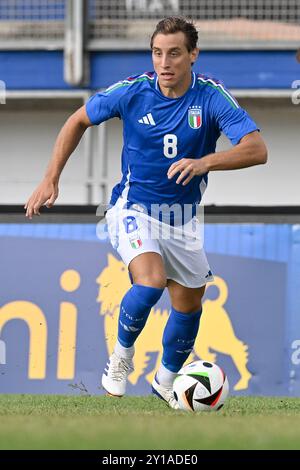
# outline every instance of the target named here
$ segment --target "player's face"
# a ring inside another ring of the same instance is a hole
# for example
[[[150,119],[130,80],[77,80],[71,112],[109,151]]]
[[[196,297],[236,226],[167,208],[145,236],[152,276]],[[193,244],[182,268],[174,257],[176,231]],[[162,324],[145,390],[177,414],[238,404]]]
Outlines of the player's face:
[[[177,33],[165,35],[166,34],[157,34],[154,39],[152,49],[152,56],[154,68],[158,76],[159,85],[162,92],[164,95],[172,97],[181,96],[189,88],[191,80],[191,64],[196,60],[198,53],[198,49],[189,52],[186,45],[186,39],[183,32],[177,32]]]

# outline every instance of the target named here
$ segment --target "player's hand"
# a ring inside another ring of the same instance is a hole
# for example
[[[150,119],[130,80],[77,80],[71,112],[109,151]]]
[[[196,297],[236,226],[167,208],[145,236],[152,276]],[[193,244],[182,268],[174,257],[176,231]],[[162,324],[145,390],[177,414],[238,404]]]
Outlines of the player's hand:
[[[33,215],[40,215],[39,209],[42,205],[46,205],[48,208],[52,207],[54,203],[58,196],[58,183],[51,180],[45,178],[36,189],[25,204],[24,208],[26,211],[26,217],[29,217],[29,219],[32,219]]]
[[[209,168],[208,161],[206,157],[199,159],[190,159],[184,158],[172,164],[169,169],[167,175],[169,179],[173,178],[177,173],[180,173],[176,181],[176,184],[180,184],[182,182],[183,187],[188,184],[194,176],[199,176],[208,172]]]

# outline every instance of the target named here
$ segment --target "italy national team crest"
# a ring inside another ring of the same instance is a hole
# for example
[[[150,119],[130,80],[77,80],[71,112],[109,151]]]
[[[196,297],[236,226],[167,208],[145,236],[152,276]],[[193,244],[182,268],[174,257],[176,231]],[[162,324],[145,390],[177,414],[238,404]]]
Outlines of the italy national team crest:
[[[140,237],[138,232],[135,232],[133,235],[129,236],[130,243],[132,248],[137,249],[141,247],[142,245],[142,241]]]
[[[197,129],[201,127],[202,123],[202,108],[200,107],[193,107],[188,110],[188,118],[189,126],[194,129]]]
[[[141,239],[133,239],[135,240],[130,240],[131,246],[132,248],[137,249],[141,247],[142,246],[142,242]]]

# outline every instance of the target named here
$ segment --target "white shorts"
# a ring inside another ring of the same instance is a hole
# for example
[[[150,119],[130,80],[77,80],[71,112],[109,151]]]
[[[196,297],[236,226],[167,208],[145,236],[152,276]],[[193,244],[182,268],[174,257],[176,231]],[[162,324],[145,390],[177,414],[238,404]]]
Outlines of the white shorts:
[[[213,280],[213,276],[210,269],[203,247],[203,237],[201,234],[202,226],[195,217],[188,223],[180,227],[172,227],[153,218],[148,215],[133,209],[124,209],[125,201],[119,198],[117,202],[106,214],[109,235],[112,246],[116,249],[125,264],[128,266],[135,257],[143,253],[150,252],[156,252],[162,256],[165,268],[167,279],[171,279],[186,287],[193,288],[200,287]]]

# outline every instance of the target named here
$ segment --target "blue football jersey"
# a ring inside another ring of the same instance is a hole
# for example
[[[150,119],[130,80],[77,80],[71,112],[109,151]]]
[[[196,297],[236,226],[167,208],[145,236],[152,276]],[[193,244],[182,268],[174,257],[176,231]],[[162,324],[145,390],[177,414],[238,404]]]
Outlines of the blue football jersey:
[[[175,184],[178,175],[169,180],[166,174],[172,163],[184,158],[198,159],[208,154],[215,152],[217,140],[222,132],[229,138],[233,145],[237,144],[243,136],[258,129],[256,124],[231,95],[221,82],[203,75],[192,73],[191,85],[185,94],[178,98],[170,98],[163,95],[159,88],[157,75],[151,71],[137,76],[130,77],[111,86],[103,92],[97,93],[86,102],[86,111],[92,124],[98,124],[110,118],[119,117],[123,122],[122,179],[112,190],[111,204],[115,204],[120,195],[131,204],[141,204],[151,212],[151,205],[164,204],[172,205],[199,204],[207,184],[207,174],[195,177],[185,186]]]

